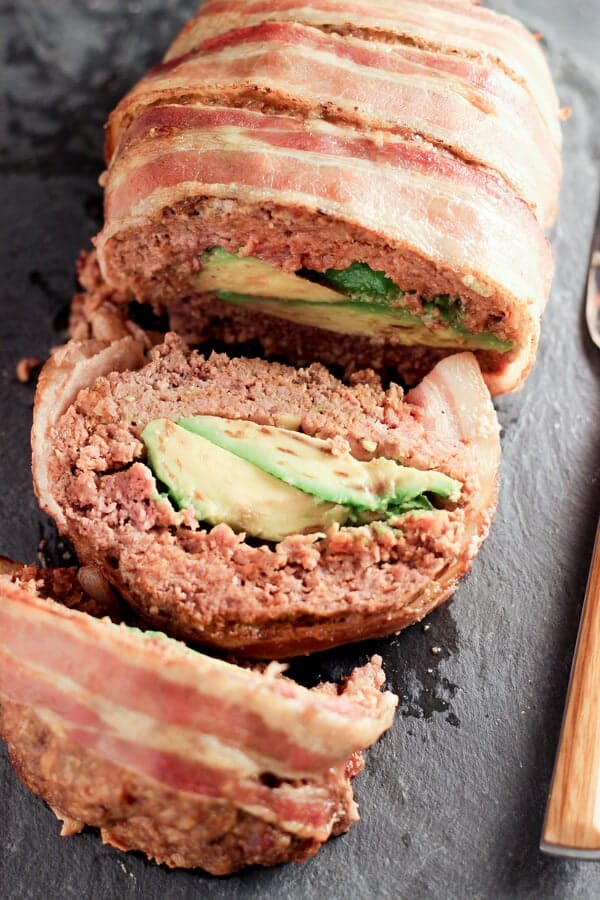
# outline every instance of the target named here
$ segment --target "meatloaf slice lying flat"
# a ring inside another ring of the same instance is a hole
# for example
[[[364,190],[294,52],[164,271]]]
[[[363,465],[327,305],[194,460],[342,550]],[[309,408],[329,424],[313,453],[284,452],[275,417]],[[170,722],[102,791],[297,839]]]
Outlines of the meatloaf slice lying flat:
[[[103,841],[124,850],[136,849],[169,866],[201,867],[214,874],[226,874],[247,865],[268,865],[307,859],[328,837],[346,831],[358,818],[350,781],[364,767],[360,751],[376,740],[391,724],[397,698],[379,690],[384,680],[378,657],[353,673],[342,688],[326,684],[310,691],[283,677],[275,663],[261,673],[206,657],[158,633],[145,633],[65,607],[40,593],[50,583],[29,570],[0,577],[0,729],[19,777],[35,793],[44,798],[64,824],[62,834],[74,834],[87,824],[100,828]],[[75,581],[74,573],[63,573],[59,582]]]
[[[349,387],[318,365],[305,369],[214,354],[207,359],[188,349],[172,334],[146,357],[136,337],[126,336],[109,345],[101,341],[73,342],[55,354],[40,376],[33,427],[34,477],[40,503],[74,544],[82,562],[95,566],[148,621],[174,635],[258,657],[283,657],[396,631],[419,619],[453,593],[487,533],[495,507],[499,453],[498,424],[475,358],[467,353],[446,358],[406,398],[397,384],[384,391],[371,371]]]

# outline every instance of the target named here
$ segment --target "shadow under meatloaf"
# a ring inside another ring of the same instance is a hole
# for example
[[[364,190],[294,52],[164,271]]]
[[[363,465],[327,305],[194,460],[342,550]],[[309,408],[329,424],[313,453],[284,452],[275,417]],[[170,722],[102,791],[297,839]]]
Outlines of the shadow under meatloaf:
[[[394,632],[419,619],[451,595],[487,533],[497,500],[498,428],[488,392],[471,353],[447,358],[406,399],[397,384],[384,391],[372,371],[352,385],[343,385],[318,364],[304,370],[258,360],[232,359],[215,353],[208,359],[189,351],[178,337],[168,334],[164,344],[153,349],[147,362],[136,339],[128,336],[107,345],[100,341],[73,343],[56,353],[40,376],[33,430],[34,478],[40,503],[74,544],[82,562],[96,566],[146,620],[174,635],[256,657],[282,657]],[[196,521],[189,509],[178,513],[166,498],[159,499],[140,435],[147,423],[159,417],[174,420],[199,413],[301,430],[312,437],[346,439],[354,456],[366,460],[376,454],[423,469],[438,469],[462,483],[460,501],[436,512],[416,511],[403,517],[400,530],[373,526],[329,528],[324,537],[292,535],[276,544],[256,546],[223,523],[209,528]]]
[[[139,730],[135,714],[147,693],[153,710],[148,712],[167,732],[176,720],[178,679],[186,683],[197,664],[220,668],[212,677],[236,678],[239,668],[204,657],[166,639],[101,622],[54,602],[51,589],[57,587],[61,599],[79,597],[78,608],[103,610],[101,601],[83,594],[77,570],[38,570],[13,564],[10,574],[0,574],[0,619],[10,627],[0,652],[0,734],[6,740],[15,771],[26,786],[48,803],[63,824],[62,835],[76,835],[86,824],[100,828],[103,841],[123,850],[139,849],[158,862],[171,866],[200,867],[220,876],[250,865],[273,865],[310,858],[328,837],[345,832],[359,818],[350,782],[365,765],[359,749],[325,769],[294,780],[272,773],[262,776],[230,771],[228,788],[219,787],[219,770],[202,769],[203,732],[192,721],[202,714],[191,684],[202,684],[201,668],[188,684],[184,729],[190,726],[187,743],[176,743],[171,754],[152,770],[152,748],[157,732]],[[308,692],[274,671],[244,673],[242,680],[255,682],[252,692],[264,696],[252,714],[269,717],[268,705],[274,702],[303,724],[308,740],[320,741],[328,721],[356,745],[357,728],[366,728],[373,740],[391,724],[396,698],[379,692],[384,678],[378,657],[355,671],[341,688],[328,684]],[[239,757],[247,769],[263,752],[259,737],[253,747],[251,728]],[[230,742],[235,745],[252,715],[231,718]],[[29,640],[35,641],[41,628],[47,636],[32,668]],[[220,702],[224,717],[235,716],[235,696],[224,695]],[[82,640],[86,646],[85,659],[69,669],[69,662]],[[136,754],[128,760],[122,748],[135,741]],[[303,818],[288,823],[295,803]],[[290,762],[293,766],[294,736],[289,733]],[[253,810],[248,809],[248,792],[256,791]],[[230,746],[222,750],[225,767]],[[135,697],[129,688],[138,677]],[[105,672],[100,685],[96,673]]]

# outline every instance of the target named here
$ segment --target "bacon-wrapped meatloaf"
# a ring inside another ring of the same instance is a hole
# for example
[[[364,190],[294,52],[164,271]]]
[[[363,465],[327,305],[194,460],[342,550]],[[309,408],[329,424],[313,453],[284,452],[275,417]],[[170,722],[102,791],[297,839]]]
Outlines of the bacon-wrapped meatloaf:
[[[109,285],[171,314],[171,326],[192,342],[216,335],[232,342],[258,337],[267,352],[300,361],[338,362],[347,368],[395,366],[409,381],[451,350],[470,349],[477,353],[490,389],[497,394],[520,386],[532,363],[554,266],[543,229],[555,219],[561,168],[558,102],[536,39],[515,21],[467,2],[395,0],[363,4],[324,0],[305,7],[289,1],[207,2],[174,43],[164,63],[148,73],[119,104],[108,122],[105,224],[96,242],[102,271]]]
[[[141,632],[66,607],[43,594],[54,580],[63,596],[81,594],[74,572],[56,573],[56,577],[19,569],[0,576],[0,729],[19,777],[35,793],[43,797],[64,823],[63,834],[74,834],[87,824],[99,827],[104,841],[124,850],[136,849],[169,866],[202,867],[215,874],[226,874],[247,865],[273,865],[287,861],[302,861],[315,853],[330,836],[344,832],[359,819],[350,781],[363,767],[361,752],[391,725],[397,698],[380,690],[383,680],[379,658],[352,673],[343,686],[323,685],[310,691],[283,677],[276,663],[262,672],[245,669],[197,653],[157,632]]]
[[[54,355],[40,377],[33,430],[34,476],[40,503],[74,544],[82,562],[99,567],[105,578],[149,621],[175,635],[259,657],[282,657],[395,631],[419,619],[453,592],[486,534],[495,508],[499,451],[498,426],[488,392],[472,353],[445,358],[406,398],[397,384],[384,391],[372,371],[352,386],[342,384],[319,365],[300,370],[281,364],[216,355],[204,359],[171,335],[145,359],[141,342],[131,335],[112,341],[74,342]]]

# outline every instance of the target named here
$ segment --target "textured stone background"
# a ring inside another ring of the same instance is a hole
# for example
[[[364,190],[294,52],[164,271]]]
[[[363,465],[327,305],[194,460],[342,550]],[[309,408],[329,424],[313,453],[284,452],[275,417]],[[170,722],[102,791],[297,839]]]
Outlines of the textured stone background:
[[[600,149],[600,1],[492,0],[496,8],[520,16],[533,31],[542,31],[562,101],[574,109],[565,129],[565,173],[561,218],[553,236],[558,268],[537,364],[522,394],[497,402],[504,431],[501,502],[490,539],[450,605],[399,637],[330,654],[301,666],[309,676],[319,671],[341,675],[376,648],[383,655],[391,686],[401,694],[400,714],[392,731],[370,752],[368,768],[356,784],[363,820],[350,834],[330,843],[310,863],[216,880],[198,873],[171,872],[101,845],[96,832],[61,840],[58,823],[42,802],[27,794],[14,777],[4,751],[0,757],[0,895],[4,898],[155,898],[304,897],[353,898],[595,898],[600,896],[600,866],[544,858],[537,847],[599,504],[600,356],[585,335],[581,304],[599,185]],[[62,339],[67,301],[74,288],[73,260],[99,226],[102,125],[113,103],[162,51],[195,4],[176,0],[0,1],[0,270],[0,485],[0,552],[18,559],[34,560],[40,538],[47,539],[50,560],[69,559],[48,521],[38,512],[30,485],[28,437],[34,388],[17,383],[13,369],[20,356],[40,355]]]

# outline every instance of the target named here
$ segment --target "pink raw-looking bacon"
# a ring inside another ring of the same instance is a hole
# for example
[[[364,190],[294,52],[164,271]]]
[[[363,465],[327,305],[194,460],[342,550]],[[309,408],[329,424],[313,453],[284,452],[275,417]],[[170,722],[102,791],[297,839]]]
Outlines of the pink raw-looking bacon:
[[[391,136],[381,141],[325,123],[312,123],[308,126],[283,116],[266,117],[253,111],[206,108],[169,107],[145,111],[134,125],[113,164],[106,192],[106,224],[98,239],[99,258],[110,281],[119,284],[119,273],[111,268],[109,252],[111,241],[185,198],[196,196],[233,197],[255,203],[293,204],[357,224],[456,269],[506,294],[522,298],[534,319],[543,309],[553,268],[549,246],[529,209],[496,178],[428,145]]]
[[[151,70],[118,106],[110,119],[106,145],[109,159],[128,125],[145,107],[155,103],[184,102],[221,97],[230,105],[242,105],[242,98],[251,88],[254,100],[310,115],[345,121],[368,128],[390,130],[406,135],[418,134],[455,152],[459,156],[497,172],[534,208],[543,224],[550,224],[555,216],[561,169],[559,151],[548,138],[548,130],[529,93],[497,67],[484,66],[476,60],[397,45],[378,44],[320,32],[315,29],[288,23],[272,23],[241,29],[203,43],[202,49]]]
[[[0,699],[34,708],[43,721],[63,739],[173,789],[229,802],[296,835],[324,840],[330,835],[337,809],[320,777],[331,768],[346,764],[349,757],[378,738],[391,724],[396,700],[391,694],[372,691],[368,699],[307,690],[271,671],[263,674],[204,656],[161,636],[145,636],[40,598],[31,589],[0,577],[0,628],[4,637],[0,658]],[[260,776],[266,771],[279,779],[304,779],[302,784],[283,782],[272,788],[263,783]],[[375,663],[373,687],[379,684]]]
[[[533,35],[516,20],[474,3],[446,0],[337,0],[213,0],[206,0],[171,45],[165,59],[171,60],[198,48],[203,41],[233,29],[269,21],[293,21],[324,29],[364,33],[369,37],[390,39],[480,60],[490,68],[500,67],[515,80],[523,84],[535,100],[544,118],[554,144],[560,146],[557,97],[542,53]]]

